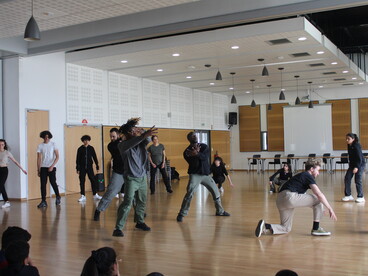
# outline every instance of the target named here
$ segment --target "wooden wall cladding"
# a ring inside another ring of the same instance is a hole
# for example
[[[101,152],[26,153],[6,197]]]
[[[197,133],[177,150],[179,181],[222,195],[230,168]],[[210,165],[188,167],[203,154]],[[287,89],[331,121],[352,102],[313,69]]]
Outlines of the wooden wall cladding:
[[[231,168],[230,144],[230,132],[228,131],[212,131],[210,132],[211,136],[211,162],[213,162],[214,156],[217,151],[218,154],[223,160],[226,165],[226,168]]]
[[[239,136],[240,152],[256,152],[261,151],[260,130],[260,107],[258,104],[256,107],[246,106],[239,106]]]
[[[267,120],[268,140],[268,151],[284,151],[284,126],[283,107],[287,104],[272,104],[272,110],[268,111],[267,112]]]
[[[359,99],[359,117],[360,141],[361,144],[363,149],[367,150],[368,148],[368,98],[363,98],[365,99]]]

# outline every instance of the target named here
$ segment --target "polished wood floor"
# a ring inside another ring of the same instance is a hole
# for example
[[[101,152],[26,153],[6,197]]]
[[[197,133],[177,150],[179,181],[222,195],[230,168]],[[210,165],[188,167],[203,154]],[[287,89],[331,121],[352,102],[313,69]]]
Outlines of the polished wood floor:
[[[269,194],[267,178],[271,173],[262,174],[241,172],[233,172],[231,176],[236,187],[231,189],[226,183],[222,199],[225,210],[231,213],[231,217],[216,217],[212,199],[203,187],[198,190],[193,200],[190,212],[182,224],[175,221],[185,190],[188,178],[182,177],[180,181],[173,184],[174,194],[167,194],[162,183],[154,196],[148,195],[147,215],[146,223],[153,228],[151,232],[144,232],[134,229],[132,211],[125,229],[125,238],[111,237],[114,226],[119,199],[114,199],[108,210],[101,214],[101,222],[96,222],[92,220],[96,202],[92,201],[92,195],[88,195],[86,204],[77,203],[78,194],[63,197],[61,206],[56,208],[54,204],[55,199],[48,199],[49,207],[45,210],[37,210],[38,200],[23,202],[13,201],[10,210],[0,210],[0,228],[1,232],[8,226],[18,225],[29,230],[32,235],[31,243],[31,257],[42,275],[80,275],[84,262],[90,255],[91,250],[105,246],[113,247],[118,255],[121,275],[145,275],[156,270],[166,275],[274,275],[279,269],[293,269],[300,275],[368,275],[368,212],[365,204],[339,202],[343,192],[343,172],[338,172],[332,175],[322,172],[318,179],[318,183],[337,213],[338,221],[333,223],[327,216],[322,219],[322,226],[332,232],[332,237],[314,237],[310,235],[312,224],[312,210],[305,208],[296,211],[292,233],[286,235],[254,237],[254,229],[259,219],[263,218],[270,222],[279,222],[279,216],[275,204],[276,194]]]

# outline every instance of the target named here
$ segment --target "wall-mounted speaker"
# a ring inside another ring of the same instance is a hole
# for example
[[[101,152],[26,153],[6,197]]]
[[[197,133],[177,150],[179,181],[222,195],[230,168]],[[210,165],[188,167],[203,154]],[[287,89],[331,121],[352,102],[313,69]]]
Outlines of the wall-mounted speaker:
[[[229,112],[228,122],[229,120],[229,125],[237,125],[237,112]]]

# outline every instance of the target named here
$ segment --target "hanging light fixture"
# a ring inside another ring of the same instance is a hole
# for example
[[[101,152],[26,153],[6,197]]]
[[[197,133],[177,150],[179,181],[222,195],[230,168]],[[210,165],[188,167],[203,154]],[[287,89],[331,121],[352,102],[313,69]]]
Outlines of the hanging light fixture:
[[[283,87],[282,74],[282,70],[284,70],[284,68],[278,68],[279,71],[280,69],[281,79],[281,91],[279,95],[279,100],[285,100],[285,96],[283,91]]]
[[[298,95],[298,78],[301,77],[297,75],[293,77],[296,79],[296,85],[297,93],[297,97],[295,101],[295,105],[300,105],[301,101],[300,103],[300,99]]]
[[[258,61],[263,62],[264,66],[262,72],[262,76],[269,76],[269,73],[267,68],[264,62],[264,59],[260,58],[259,60],[258,58]]]
[[[273,85],[267,85],[269,92],[269,100],[268,109],[267,107],[268,111],[271,111],[272,109],[272,105],[270,101],[270,94],[271,86]]]
[[[40,40],[40,31],[37,23],[34,18],[33,13],[33,0],[32,1],[32,15],[27,24],[26,27],[24,34],[24,40],[29,41],[35,41]]]
[[[251,107],[256,107],[256,103],[254,99],[254,81],[256,80],[253,79],[249,81],[253,82],[252,83],[252,98]]]
[[[309,86],[309,95],[310,95],[309,99],[310,97],[309,101],[310,99],[308,106],[308,108],[313,108],[314,106],[313,107],[312,96],[312,87],[311,89],[312,82],[310,82],[312,81],[308,82]]]
[[[216,75],[216,79],[217,81],[221,81],[222,80],[222,76],[218,68],[218,71]]]
[[[235,89],[234,84],[234,76],[236,73],[234,72],[229,73],[232,75],[232,86],[233,94],[231,98],[231,104],[236,104],[237,102],[236,98],[234,94]]]

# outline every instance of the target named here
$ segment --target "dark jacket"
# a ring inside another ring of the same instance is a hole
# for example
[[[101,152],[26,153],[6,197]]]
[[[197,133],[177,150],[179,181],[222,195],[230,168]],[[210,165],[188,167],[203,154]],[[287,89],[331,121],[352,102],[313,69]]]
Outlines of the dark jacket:
[[[92,168],[93,161],[94,161],[96,165],[96,169],[99,170],[99,166],[98,161],[96,154],[96,153],[93,147],[89,145],[86,147],[83,145],[78,148],[76,160],[76,170],[79,171],[82,169]]]
[[[187,150],[191,150],[193,146],[189,145],[183,153],[184,159],[188,162],[189,166],[188,170],[188,174],[193,174],[208,175],[210,174],[209,155],[209,149],[207,145],[205,144],[200,143],[200,152],[195,156],[191,156],[187,155]]]
[[[360,143],[353,143],[352,145],[348,145],[349,164],[349,167],[352,168],[361,168],[365,166],[365,160],[362,151]]]
[[[9,265],[8,267],[0,270],[0,276],[39,276],[39,273],[37,268],[33,266],[26,265],[16,266]]]
[[[110,142],[108,145],[108,149],[112,156],[113,164],[113,168],[112,166],[113,171],[119,174],[123,174],[124,170],[123,161],[120,152],[118,148],[119,143],[121,143],[121,140],[115,140],[117,141]]]
[[[290,180],[288,179],[292,178],[292,172],[285,173],[284,169],[282,169],[284,168],[280,169],[272,175],[269,179],[271,181],[273,181],[278,174],[280,174],[279,179],[282,180]]]

